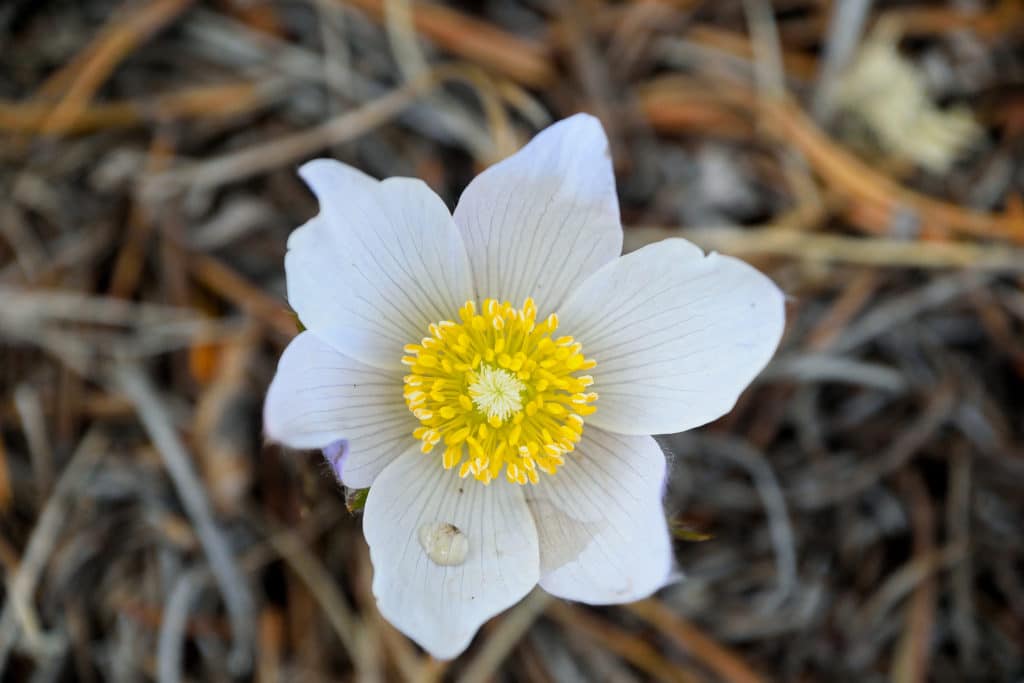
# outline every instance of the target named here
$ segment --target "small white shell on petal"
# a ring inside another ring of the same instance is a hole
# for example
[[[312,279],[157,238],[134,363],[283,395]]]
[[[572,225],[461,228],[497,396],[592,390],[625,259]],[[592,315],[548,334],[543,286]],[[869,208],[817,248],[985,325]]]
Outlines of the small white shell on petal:
[[[536,529],[521,488],[500,478],[487,487],[476,481],[459,479],[456,472],[441,468],[440,458],[424,456],[416,445],[390,463],[370,487],[363,516],[363,526],[374,570],[372,589],[382,616],[438,659],[452,659],[466,648],[483,622],[519,601],[535,586],[539,577],[539,555]]]
[[[422,525],[418,531],[418,538],[421,546],[432,561],[441,566],[456,566],[462,564],[465,560],[469,550],[469,539],[456,525],[446,522],[436,522]]]

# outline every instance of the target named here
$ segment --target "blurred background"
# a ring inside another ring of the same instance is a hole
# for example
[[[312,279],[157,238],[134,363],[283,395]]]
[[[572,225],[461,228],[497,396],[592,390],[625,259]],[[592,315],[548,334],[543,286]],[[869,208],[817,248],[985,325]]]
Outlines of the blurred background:
[[[393,0],[6,0],[0,3],[0,563],[3,567],[0,670],[9,681],[351,681],[1012,682],[1024,680],[1024,5],[1016,0],[881,1],[859,0],[498,0],[448,3]],[[788,294],[788,330],[776,358],[730,415],[696,432],[660,438],[673,464],[666,502],[685,579],[640,604],[599,609],[553,601],[538,593],[485,626],[465,655],[451,663],[433,661],[380,619],[369,591],[371,572],[356,506],[316,453],[287,452],[262,440],[259,407],[281,351],[297,328],[284,299],[283,254],[288,233],[318,210],[294,171],[305,159],[331,155],[377,176],[418,175],[453,205],[468,180],[552,121],[582,109],[600,116],[612,142],[628,250],[674,234],[746,259],[772,276]]]

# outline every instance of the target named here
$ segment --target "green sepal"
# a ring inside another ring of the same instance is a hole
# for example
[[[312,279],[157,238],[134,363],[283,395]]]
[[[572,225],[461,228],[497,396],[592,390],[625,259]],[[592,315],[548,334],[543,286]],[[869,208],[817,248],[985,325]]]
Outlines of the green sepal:
[[[298,333],[305,332],[307,329],[300,319],[298,313],[294,311],[291,311],[291,314],[294,319],[295,323]]]
[[[713,534],[703,531],[687,520],[671,519],[669,523],[670,532],[675,539],[690,542],[701,542],[709,540],[713,538]]]
[[[349,513],[354,514],[362,511],[365,506],[368,494],[370,489],[368,488],[357,489],[351,488],[345,488],[345,503]]]

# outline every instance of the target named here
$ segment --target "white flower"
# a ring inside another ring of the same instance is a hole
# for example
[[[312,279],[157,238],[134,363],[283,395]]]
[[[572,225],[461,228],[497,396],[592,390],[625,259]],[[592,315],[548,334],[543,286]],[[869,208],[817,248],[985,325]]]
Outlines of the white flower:
[[[380,182],[334,160],[312,160],[299,171],[320,201],[321,213],[291,234],[286,261],[289,301],[306,328],[285,350],[265,403],[267,436],[295,448],[321,448],[345,440],[335,469],[346,486],[369,489],[363,522],[374,568],[373,591],[382,615],[435,656],[448,659],[465,650],[481,623],[515,603],[537,585],[555,596],[592,604],[622,603],[646,597],[665,584],[672,568],[671,542],[661,502],[667,462],[652,435],[695,428],[725,414],[774,352],[784,325],[783,296],[769,279],[739,260],[702,251],[683,239],[666,240],[621,257],[622,233],[607,140],[597,119],[578,114],[543,131],[518,153],[486,170],[467,187],[452,217],[442,200],[418,179],[392,178]]]

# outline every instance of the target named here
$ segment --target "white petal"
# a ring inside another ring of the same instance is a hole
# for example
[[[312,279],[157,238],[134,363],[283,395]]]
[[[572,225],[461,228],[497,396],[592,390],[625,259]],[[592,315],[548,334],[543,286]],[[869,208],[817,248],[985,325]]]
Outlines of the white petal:
[[[536,585],[539,575],[539,556],[536,530],[520,487],[498,479],[488,486],[471,479],[460,479],[455,471],[442,469],[439,456],[422,454],[413,449],[396,458],[383,472],[371,488],[366,503],[363,526],[374,568],[373,589],[381,614],[435,657],[449,659],[464,651],[483,622],[517,602]],[[455,526],[468,543],[468,551],[462,564],[440,565],[430,559],[420,541],[420,528],[449,524]]]
[[[343,355],[307,330],[293,339],[282,355],[274,378],[269,387],[264,408],[264,429],[269,438],[293,448],[324,448],[339,440],[348,441],[342,469],[332,460],[338,474],[346,485],[359,488],[369,486],[378,473],[397,455],[414,443],[412,432],[418,424],[404,403],[401,374],[379,370]]]
[[[630,602],[649,596],[667,583],[672,565],[672,548],[662,503],[666,463],[664,455],[654,438],[613,434],[587,425],[580,444],[554,476],[542,475],[537,485],[525,487],[528,504],[536,519],[541,551],[541,587],[553,595],[590,604],[609,604]]]
[[[569,291],[594,271],[621,254],[622,234],[614,176],[606,137],[598,119],[580,113],[555,124],[540,133],[519,152],[485,170],[471,182],[459,200],[454,216],[466,242],[478,295],[520,304],[528,295],[534,297],[541,317],[556,309]]]
[[[379,182],[339,162],[322,159],[307,163],[299,170],[320,201],[321,213],[293,232],[289,239],[286,266],[289,301],[304,325],[345,354],[369,364],[384,368],[399,367],[403,345],[417,342],[427,334],[428,324],[452,318],[466,301],[475,298],[468,261],[462,239],[444,203],[419,179],[393,178]]]
[[[598,393],[597,412],[587,418],[588,423],[623,434],[655,434],[676,432],[700,426],[730,411],[740,394],[767,363],[778,345],[784,326],[784,296],[771,280],[749,265],[734,258],[713,253],[703,257],[698,247],[680,239],[671,239],[642,248],[599,270],[574,292],[560,311],[560,332],[575,336],[587,357],[596,360],[593,390]]]

